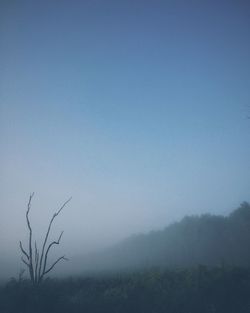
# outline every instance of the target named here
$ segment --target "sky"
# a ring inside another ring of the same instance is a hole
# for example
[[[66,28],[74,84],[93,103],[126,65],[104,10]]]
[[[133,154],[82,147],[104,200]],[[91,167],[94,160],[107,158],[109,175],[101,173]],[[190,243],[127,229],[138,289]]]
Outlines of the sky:
[[[19,258],[18,241],[26,239],[25,212],[29,194],[35,192],[32,204],[31,219],[38,242],[43,234],[50,216],[71,195],[71,201],[56,221],[52,236],[57,237],[61,229],[66,230],[61,247],[71,255],[85,253],[116,242],[132,234],[162,228],[188,214],[227,214],[244,201],[250,201],[250,121],[247,117],[250,113],[250,7],[248,1],[164,0],[90,0],[54,1],[0,0],[0,167],[0,246],[3,256]]]

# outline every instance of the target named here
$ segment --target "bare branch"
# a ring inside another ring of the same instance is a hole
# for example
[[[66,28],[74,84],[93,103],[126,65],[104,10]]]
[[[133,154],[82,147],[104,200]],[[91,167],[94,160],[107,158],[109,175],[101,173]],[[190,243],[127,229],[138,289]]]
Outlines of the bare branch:
[[[32,229],[30,224],[29,215],[30,210],[31,206],[31,201],[34,195],[34,192],[30,195],[28,204],[26,214],[26,218],[27,224],[29,231],[29,261],[30,267],[29,265],[30,276],[33,283],[34,281],[34,277],[33,260],[32,243]]]
[[[69,202],[71,201],[72,197],[70,197],[70,198],[63,203],[63,204],[55,214],[57,216],[68,203]]]
[[[49,252],[50,252],[53,245],[59,245],[63,234],[63,230],[59,235],[58,239],[53,241],[47,245],[51,229],[53,223],[55,218],[56,218],[71,199],[71,197],[66,201],[62,205],[53,215],[50,220],[49,223],[42,246],[41,254],[37,246],[36,240],[33,247],[33,234],[32,227],[30,221],[29,215],[31,208],[31,204],[34,193],[30,194],[26,212],[26,220],[28,231],[29,231],[28,248],[29,249],[25,250],[21,241],[19,243],[20,249],[23,255],[21,257],[22,262],[28,267],[29,271],[29,275],[31,280],[33,284],[37,285],[42,282],[43,277],[53,269],[56,265],[56,264],[62,260],[67,260],[66,256],[62,256],[55,261],[48,269],[46,269]]]
[[[23,242],[19,241],[19,245],[22,252],[27,258],[29,261],[29,255],[28,254],[24,249],[22,245],[22,243]]]
[[[21,257],[22,262],[29,268],[30,268],[30,266],[28,262],[23,259],[23,257]]]
[[[39,255],[39,250],[38,252],[36,241],[35,242],[35,281],[39,280],[38,279],[38,271]]]
[[[54,220],[59,214],[62,210],[72,198],[71,196],[67,201],[65,201],[61,207],[59,209],[52,217],[50,221],[46,235],[44,241],[42,248],[41,257],[40,256],[39,273],[39,278],[42,274],[41,272],[42,266],[44,255],[45,248],[48,238],[51,228],[51,226]]]
[[[46,251],[45,256],[44,262],[42,276],[45,273],[46,269],[48,255],[50,248],[54,245],[59,245],[61,238],[63,234],[63,231],[62,231],[57,241],[54,241],[50,243]]]
[[[66,259],[65,256],[61,256],[63,257],[58,258],[51,266],[49,269],[44,272],[42,276],[43,276],[50,272],[59,261],[62,260],[68,261],[67,257]]]

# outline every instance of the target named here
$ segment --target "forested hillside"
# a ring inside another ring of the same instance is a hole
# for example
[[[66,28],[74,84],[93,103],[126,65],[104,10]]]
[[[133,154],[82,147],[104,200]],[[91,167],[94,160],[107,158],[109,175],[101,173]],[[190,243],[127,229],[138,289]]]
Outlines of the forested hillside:
[[[179,222],[170,225],[163,230],[133,236],[110,248],[101,253],[96,254],[82,260],[83,269],[97,269],[102,270],[123,269],[159,266],[169,268],[195,266],[201,264],[211,266],[215,266],[224,264],[234,266],[250,266],[250,204],[244,201],[239,208],[234,211],[228,216],[218,216],[207,214],[199,216],[189,216],[185,217]]]

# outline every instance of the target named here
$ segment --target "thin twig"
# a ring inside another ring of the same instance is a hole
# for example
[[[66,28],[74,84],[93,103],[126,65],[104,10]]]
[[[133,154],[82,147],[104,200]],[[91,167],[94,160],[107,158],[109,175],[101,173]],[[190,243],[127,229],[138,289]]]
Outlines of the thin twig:
[[[38,269],[39,257],[39,253],[36,242],[35,240],[35,281],[39,280],[38,279]]]
[[[30,274],[32,282],[34,282],[34,277],[33,260],[32,243],[32,229],[30,224],[29,215],[30,210],[31,206],[31,201],[34,195],[34,192],[30,195],[28,205],[26,213],[26,218],[27,224],[29,231],[29,260],[30,268],[29,266]]]
[[[24,260],[22,256],[21,258],[22,262],[29,268],[30,267],[29,263]]]
[[[59,214],[62,210],[72,198],[71,196],[67,201],[65,201],[61,207],[59,209],[52,217],[50,221],[46,235],[44,241],[42,248],[42,251],[40,259],[39,269],[39,273],[38,274],[40,278],[42,274],[41,272],[42,266],[44,255],[45,248],[48,238],[51,228],[51,226],[54,220]]]
[[[29,255],[28,254],[24,249],[22,245],[22,243],[23,242],[19,241],[19,245],[21,250],[23,253],[27,258],[29,261]]]
[[[46,251],[45,256],[44,262],[42,276],[45,273],[46,269],[48,255],[49,251],[53,245],[59,245],[60,243],[61,238],[63,234],[63,231],[62,231],[57,241],[54,241],[50,243]]]
[[[43,276],[50,272],[54,267],[60,260],[64,260],[68,261],[67,257],[66,259],[65,256],[61,256],[63,257],[58,258],[51,266],[48,270],[44,272]]]

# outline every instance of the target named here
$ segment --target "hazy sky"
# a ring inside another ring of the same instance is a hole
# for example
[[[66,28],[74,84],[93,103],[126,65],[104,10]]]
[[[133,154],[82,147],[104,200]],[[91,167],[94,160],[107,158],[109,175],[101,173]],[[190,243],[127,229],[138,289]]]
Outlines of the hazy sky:
[[[19,238],[25,238],[25,208],[30,191],[36,192],[30,217],[39,237],[54,209],[70,196],[74,196],[71,202],[56,222],[54,233],[56,237],[61,229],[66,230],[62,248],[73,253],[85,252],[105,244],[109,244],[130,234],[161,228],[186,214],[209,212],[225,215],[245,200],[250,201],[250,120],[246,119],[250,112],[250,7],[248,1],[242,0],[233,1],[123,0],[42,1],[0,0],[1,71],[0,118],[0,168],[1,172],[0,195],[0,246],[4,256],[16,249]]]

